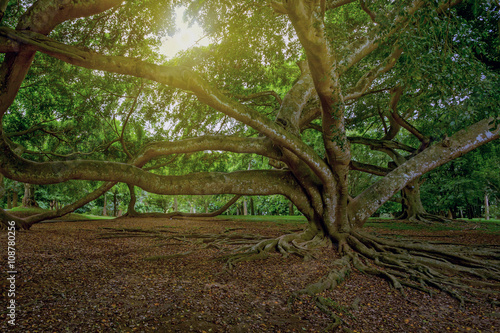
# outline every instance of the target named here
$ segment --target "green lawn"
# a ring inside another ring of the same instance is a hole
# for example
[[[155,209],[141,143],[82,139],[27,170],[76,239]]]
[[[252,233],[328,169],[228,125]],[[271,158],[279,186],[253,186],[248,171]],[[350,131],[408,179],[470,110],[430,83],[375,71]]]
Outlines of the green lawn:
[[[307,219],[303,216],[291,216],[285,215],[281,216],[273,215],[221,215],[220,217],[228,218],[232,219],[245,221],[250,222],[275,222],[279,224],[285,224],[289,223],[296,224],[303,224],[307,223]]]
[[[430,225],[408,222],[397,221],[386,218],[370,218],[365,225],[367,227],[395,230],[427,230],[432,231],[455,230],[462,230],[472,228],[490,233],[496,233],[500,232],[500,219],[494,219],[486,220],[482,219],[475,219],[471,220],[461,219],[457,221],[446,223],[439,223],[439,222],[428,224]],[[307,223],[306,217],[300,216],[283,216],[261,215],[256,216],[248,215],[225,215],[221,217],[244,221],[247,222],[274,222],[278,224],[303,224]]]
[[[115,217],[103,216],[98,216],[87,214],[71,213],[56,219],[61,220],[85,220],[108,219],[112,219]],[[28,216],[43,213],[48,211],[41,208],[34,208],[16,207],[8,211],[12,213],[17,216],[24,217]]]

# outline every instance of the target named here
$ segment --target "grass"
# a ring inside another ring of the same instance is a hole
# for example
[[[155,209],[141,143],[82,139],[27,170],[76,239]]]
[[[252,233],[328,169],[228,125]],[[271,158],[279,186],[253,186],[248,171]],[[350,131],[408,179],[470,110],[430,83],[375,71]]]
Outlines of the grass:
[[[490,223],[500,223],[500,219],[491,219],[487,220],[483,218],[477,218],[469,219],[461,218],[457,220],[459,220],[467,222],[473,222]]]
[[[281,216],[273,215],[223,215],[221,217],[248,222],[275,222],[278,224],[303,224],[307,223],[307,219],[303,216],[293,216],[285,215]]]
[[[58,218],[56,220],[70,220],[74,221],[95,220],[108,219],[112,219],[115,217],[103,216],[99,216],[87,214],[71,213]],[[47,212],[47,210],[40,208],[33,207],[27,208],[20,206],[21,207],[16,207],[8,211],[17,216],[24,217],[28,216],[42,213]]]
[[[500,233],[500,219],[493,219],[487,220],[478,218],[476,219],[461,219],[446,223],[432,223],[428,225],[402,221],[387,220],[370,218],[364,226],[370,227],[391,230],[419,230],[436,231],[457,230],[476,229],[488,233]]]
[[[428,225],[401,221],[397,221],[385,218],[370,218],[364,226],[389,230],[422,230],[435,231],[458,230],[463,230],[468,227],[476,229],[488,233],[500,233],[500,219],[493,219],[487,220],[479,218],[473,219],[459,219],[458,222],[442,223],[435,223]],[[273,222],[280,225],[296,225],[306,224],[307,220],[304,216],[272,215],[221,215],[220,217],[243,221],[244,222]],[[76,221],[114,219],[114,217],[85,214],[72,213],[56,219],[59,220],[67,220]],[[9,211],[18,216],[24,217],[35,214],[46,212],[46,210],[39,208],[33,208],[16,207]]]
[[[421,230],[436,231],[440,231],[453,230],[457,231],[466,229],[470,227],[488,233],[500,233],[500,219],[494,219],[487,220],[481,219],[473,219],[471,220],[461,219],[457,222],[443,223],[436,222],[429,225],[401,221],[397,221],[386,218],[370,218],[364,226],[389,230],[413,230],[417,231]],[[289,216],[285,215],[281,216],[265,215],[251,216],[253,215],[223,215],[226,218],[248,222],[274,222],[278,224],[292,224],[296,225],[308,223],[307,222],[306,218],[302,216]]]

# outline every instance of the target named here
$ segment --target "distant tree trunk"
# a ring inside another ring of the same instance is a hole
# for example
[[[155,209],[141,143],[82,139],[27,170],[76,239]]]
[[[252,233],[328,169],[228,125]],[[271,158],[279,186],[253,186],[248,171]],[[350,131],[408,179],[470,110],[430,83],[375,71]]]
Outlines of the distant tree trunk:
[[[402,212],[398,219],[408,219],[410,220],[419,218],[417,216],[427,214],[422,204],[420,197],[420,187],[418,181],[413,181],[403,188],[401,192],[402,202]]]
[[[107,201],[106,192],[104,195],[103,213],[103,216],[107,216]]]
[[[255,215],[255,207],[253,197],[250,197],[250,213],[251,215]]]
[[[247,202],[246,197],[243,202],[243,215],[246,215],[244,216],[248,215],[248,213]]]
[[[294,206],[292,202],[290,200],[289,205],[289,215],[292,216],[294,215]]]
[[[489,200],[487,192],[485,192],[484,200],[485,208],[485,219],[488,220],[490,219],[489,201]]]
[[[205,212],[206,214],[209,213],[209,209],[208,200],[205,200],[204,204],[205,208]]]
[[[16,190],[13,191],[12,207],[14,208],[18,206],[18,194]]]
[[[118,212],[117,209],[118,202],[117,199],[117,191],[115,188],[115,191],[113,193],[113,216],[115,216],[116,217]]]
[[[138,214],[136,210],[135,209],[136,200],[135,189],[134,185],[128,184],[129,191],[130,195],[130,199],[126,215],[129,216],[137,216]]]
[[[10,195],[7,191],[7,196],[6,194],[7,200],[7,209],[11,209],[12,208],[12,204]]]
[[[173,211],[176,212],[178,211],[178,206],[177,197],[174,197]]]
[[[473,208],[469,203],[466,208],[466,215],[468,219],[472,219],[473,217]]]
[[[453,214],[451,209],[449,209],[447,214],[447,218],[449,219],[453,219]]]
[[[400,215],[395,218],[413,221],[443,221],[447,219],[433,214],[427,213],[421,201],[420,190],[420,184],[421,186],[420,178],[418,178],[413,181],[407,184],[401,191],[401,197],[402,211]]]
[[[22,201],[23,207],[39,207],[35,200],[35,186],[31,184],[25,182],[24,187],[24,196]]]

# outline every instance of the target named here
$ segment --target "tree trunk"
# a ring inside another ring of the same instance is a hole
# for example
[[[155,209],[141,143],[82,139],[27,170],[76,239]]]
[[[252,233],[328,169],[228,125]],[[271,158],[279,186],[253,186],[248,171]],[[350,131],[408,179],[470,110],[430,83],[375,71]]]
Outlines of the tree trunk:
[[[7,191],[6,197],[7,195],[7,209],[11,209],[12,208],[12,204],[10,195]]]
[[[35,186],[31,184],[25,182],[24,187],[24,196],[22,201],[23,207],[39,207],[35,200]]]
[[[290,200],[289,205],[289,215],[292,216],[294,215],[294,206],[292,202]]]
[[[488,220],[490,219],[489,201],[489,198],[487,193],[486,191],[484,197],[485,213],[485,219]]]
[[[250,197],[250,213],[251,215],[255,215],[255,207],[253,197]]]
[[[420,185],[417,178],[417,180],[411,182],[406,186],[402,189],[401,193],[402,201],[402,211],[398,219],[418,220],[421,215],[427,214],[422,204],[420,196]]]
[[[174,197],[173,210],[175,212],[179,211],[178,210],[178,206],[177,197]]]
[[[421,201],[420,190],[420,184],[421,186],[420,178],[417,178],[406,186],[401,190],[402,204],[402,213],[396,218],[399,219],[413,221],[435,221],[442,222],[448,219],[434,214],[427,213]]]
[[[137,216],[138,214],[136,210],[135,209],[136,200],[135,189],[134,185],[128,184],[127,183],[129,190],[130,196],[130,200],[129,202],[127,211],[126,215],[129,216]]]
[[[116,217],[118,212],[117,211],[117,207],[118,203],[117,198],[117,191],[115,187],[115,191],[113,193],[113,216],[115,216]]]
[[[107,216],[107,197],[105,193],[104,195],[103,211],[103,216]]]
[[[16,190],[14,188],[13,192],[12,207],[14,208],[18,206],[18,194]]]
[[[248,213],[247,202],[246,197],[243,202],[243,215],[246,215],[244,216],[248,215]]]

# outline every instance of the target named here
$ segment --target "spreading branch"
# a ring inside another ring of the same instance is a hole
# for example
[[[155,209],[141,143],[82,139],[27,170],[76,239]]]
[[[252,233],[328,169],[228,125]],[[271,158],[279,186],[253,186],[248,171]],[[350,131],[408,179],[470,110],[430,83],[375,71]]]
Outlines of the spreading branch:
[[[387,149],[394,149],[406,151],[412,153],[416,151],[416,149],[410,146],[391,140],[385,140],[371,139],[363,137],[348,137],[349,141],[353,144],[362,144],[368,146],[372,149],[376,150]]]
[[[239,99],[241,101],[246,101],[263,97],[270,96],[274,97],[278,103],[278,104],[282,105],[282,100],[280,96],[274,91],[262,91],[264,92],[260,92],[248,95],[234,95],[234,97]]]
[[[386,176],[388,173],[392,171],[392,169],[382,167],[363,163],[354,161],[350,161],[350,169],[353,170],[360,171],[380,176]]]
[[[459,157],[476,148],[490,141],[500,138],[500,126],[494,127],[494,119],[490,118],[478,122],[468,127],[467,129],[459,131],[446,140],[446,142],[437,143],[429,147],[410,159],[389,173],[385,177],[374,184],[367,189],[350,202],[348,207],[351,221],[360,228],[365,222],[382,204],[388,200],[410,182],[416,179],[425,173],[454,159]]]
[[[354,87],[350,89],[345,97],[346,102],[348,100],[357,99],[364,95],[369,94],[367,92],[374,80],[391,69],[392,69],[403,52],[402,48],[396,47],[395,49],[383,62],[366,73],[360,78]]]
[[[400,116],[397,110],[397,105],[399,100],[403,93],[403,88],[399,86],[392,91],[393,94],[391,98],[390,106],[391,112],[391,116],[397,124],[407,130],[417,138],[422,144],[424,149],[430,141],[430,138],[424,135],[419,131],[412,125],[410,123]]]
[[[289,133],[284,129],[258,112],[226,96],[214,88],[189,68],[170,66],[161,66],[122,56],[106,56],[83,50],[73,46],[62,44],[42,35],[29,31],[18,31],[4,27],[0,29],[0,35],[16,40],[22,43],[31,45],[40,51],[71,64],[86,68],[100,70],[149,79],[173,87],[193,92],[201,102],[253,128],[269,138],[277,144],[288,149],[306,162],[317,175],[325,180],[331,180],[328,166],[312,149],[297,137]]]

